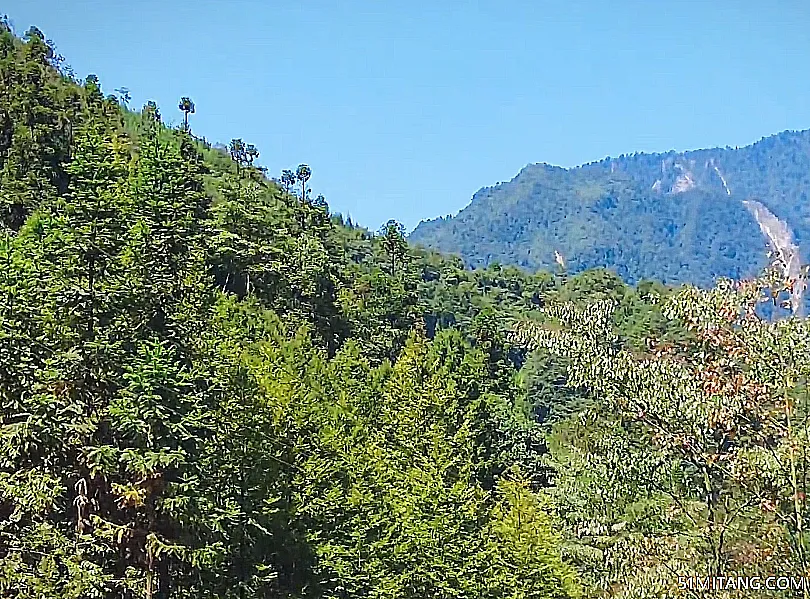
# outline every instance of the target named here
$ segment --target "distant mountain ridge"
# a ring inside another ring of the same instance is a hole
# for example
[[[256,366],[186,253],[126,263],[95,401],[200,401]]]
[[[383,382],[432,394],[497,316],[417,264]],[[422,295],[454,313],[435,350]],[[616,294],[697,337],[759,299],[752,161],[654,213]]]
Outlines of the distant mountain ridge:
[[[470,266],[482,266],[495,262],[518,265],[528,269],[556,268],[555,252],[562,254],[571,273],[594,267],[609,267],[631,283],[650,278],[670,283],[690,282],[706,286],[719,276],[741,277],[756,273],[766,262],[766,249],[776,241],[766,225],[776,220],[785,250],[793,245],[792,256],[798,262],[803,244],[810,243],[810,130],[781,132],[748,146],[650,154],[639,153],[610,158],[569,169],[542,164],[529,164],[513,180],[477,191],[469,205],[453,217],[422,221],[409,237],[414,244],[461,255]]]

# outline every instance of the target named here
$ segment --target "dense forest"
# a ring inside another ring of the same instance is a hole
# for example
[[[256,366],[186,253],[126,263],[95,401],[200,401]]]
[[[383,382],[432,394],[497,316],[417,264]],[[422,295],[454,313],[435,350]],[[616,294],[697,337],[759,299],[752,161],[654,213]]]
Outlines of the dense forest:
[[[457,216],[421,222],[409,240],[428,248],[461,255],[470,266],[485,266],[493,262],[518,265],[530,269],[554,267],[556,250],[562,255],[571,273],[602,266],[613,270],[630,283],[649,278],[672,284],[691,283],[708,288],[718,276],[737,278],[756,275],[765,264],[765,250],[768,240],[743,202],[751,199],[760,202],[785,224],[800,245],[810,239],[810,217],[808,197],[810,186],[810,131],[784,132],[743,148],[710,149],[678,153],[624,155],[569,169],[534,163],[524,168],[513,180],[480,190]]]
[[[710,291],[643,281],[632,287],[607,270],[526,272],[494,263],[471,271],[460,259],[410,246],[395,220],[373,232],[346,221],[313,192],[318,172],[304,164],[272,174],[257,163],[260,149],[241,138],[219,147],[193,135],[193,99],[181,98],[182,126],[168,127],[155,103],[131,110],[126,89],[105,96],[97,77],[76,78],[45,34],[33,27],[18,37],[5,20],[0,22],[0,495],[0,596],[14,598],[443,598],[700,597],[679,576],[806,574],[809,336],[805,319],[762,319],[757,304],[782,302],[791,288],[776,264],[756,280],[721,280]]]

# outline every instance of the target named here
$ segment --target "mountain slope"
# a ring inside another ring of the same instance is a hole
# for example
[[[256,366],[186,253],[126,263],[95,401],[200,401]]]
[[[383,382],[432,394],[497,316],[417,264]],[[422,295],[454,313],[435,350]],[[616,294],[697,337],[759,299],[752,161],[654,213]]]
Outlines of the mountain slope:
[[[594,267],[609,267],[631,282],[653,277],[669,283],[688,282],[706,285],[718,276],[746,276],[763,266],[769,241],[763,234],[754,213],[742,201],[756,200],[772,212],[799,241],[810,239],[810,132],[783,132],[747,147],[620,156],[570,169],[535,164],[525,167],[512,181],[480,190],[457,216],[421,222],[409,238],[413,243],[461,255],[469,265],[485,265],[492,262],[511,263],[531,269],[554,267],[556,250],[564,256],[569,270],[575,272]]]
[[[322,198],[293,194],[270,180],[231,144],[231,156],[193,136],[188,127],[166,127],[154,102],[130,112],[115,95],[105,96],[97,78],[60,76],[52,44],[34,27],[20,41],[0,19],[0,322],[0,597],[62,599],[139,597],[191,599],[253,597],[567,597],[577,596],[574,572],[564,562],[546,509],[532,490],[548,479],[537,418],[558,419],[569,408],[548,405],[557,393],[540,367],[518,379],[523,357],[506,342],[506,326],[554,297],[582,300],[600,289],[623,303],[615,321],[637,345],[653,330],[670,331],[659,308],[603,272],[562,279],[510,269],[464,270],[460,261],[409,249],[393,224],[383,236],[343,224]],[[300,164],[298,180],[305,183],[313,171]]]

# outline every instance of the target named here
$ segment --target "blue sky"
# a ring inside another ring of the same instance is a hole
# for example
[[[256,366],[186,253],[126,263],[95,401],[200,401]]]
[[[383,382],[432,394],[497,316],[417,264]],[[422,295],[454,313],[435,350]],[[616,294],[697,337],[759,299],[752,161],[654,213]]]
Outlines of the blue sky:
[[[373,229],[391,217],[411,228],[421,219],[458,212],[478,188],[512,178],[526,163],[541,162],[570,166],[623,153],[746,144],[780,130],[810,128],[810,3],[806,0],[626,0],[494,1],[438,0],[292,1],[256,0],[5,0],[0,6],[20,33],[33,23],[52,38],[78,74],[97,73],[106,92],[129,87],[135,105],[157,100],[166,119],[181,120],[176,106],[181,95],[191,95],[198,108],[191,121],[194,132],[224,143],[237,136],[259,147],[262,162],[273,174],[304,161],[313,167],[312,189],[325,195],[332,208]]]

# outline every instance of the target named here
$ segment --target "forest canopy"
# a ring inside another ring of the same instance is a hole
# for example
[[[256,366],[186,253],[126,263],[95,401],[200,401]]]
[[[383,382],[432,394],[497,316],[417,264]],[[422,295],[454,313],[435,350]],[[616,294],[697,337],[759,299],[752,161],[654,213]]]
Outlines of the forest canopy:
[[[528,272],[495,263],[471,271],[460,259],[410,246],[396,220],[373,233],[334,214],[317,190],[317,169],[304,164],[281,169],[277,179],[258,163],[260,148],[241,138],[219,147],[195,135],[193,98],[180,98],[181,126],[170,127],[154,102],[132,111],[128,90],[105,95],[97,77],[77,78],[38,28],[16,37],[4,19],[0,31],[0,596],[24,598],[521,598],[699,596],[678,584],[678,576],[806,574],[807,375],[810,358],[806,320],[762,318],[763,289],[776,304],[791,290],[774,268],[757,281],[721,281],[709,291],[644,281],[633,287],[608,270]]]

